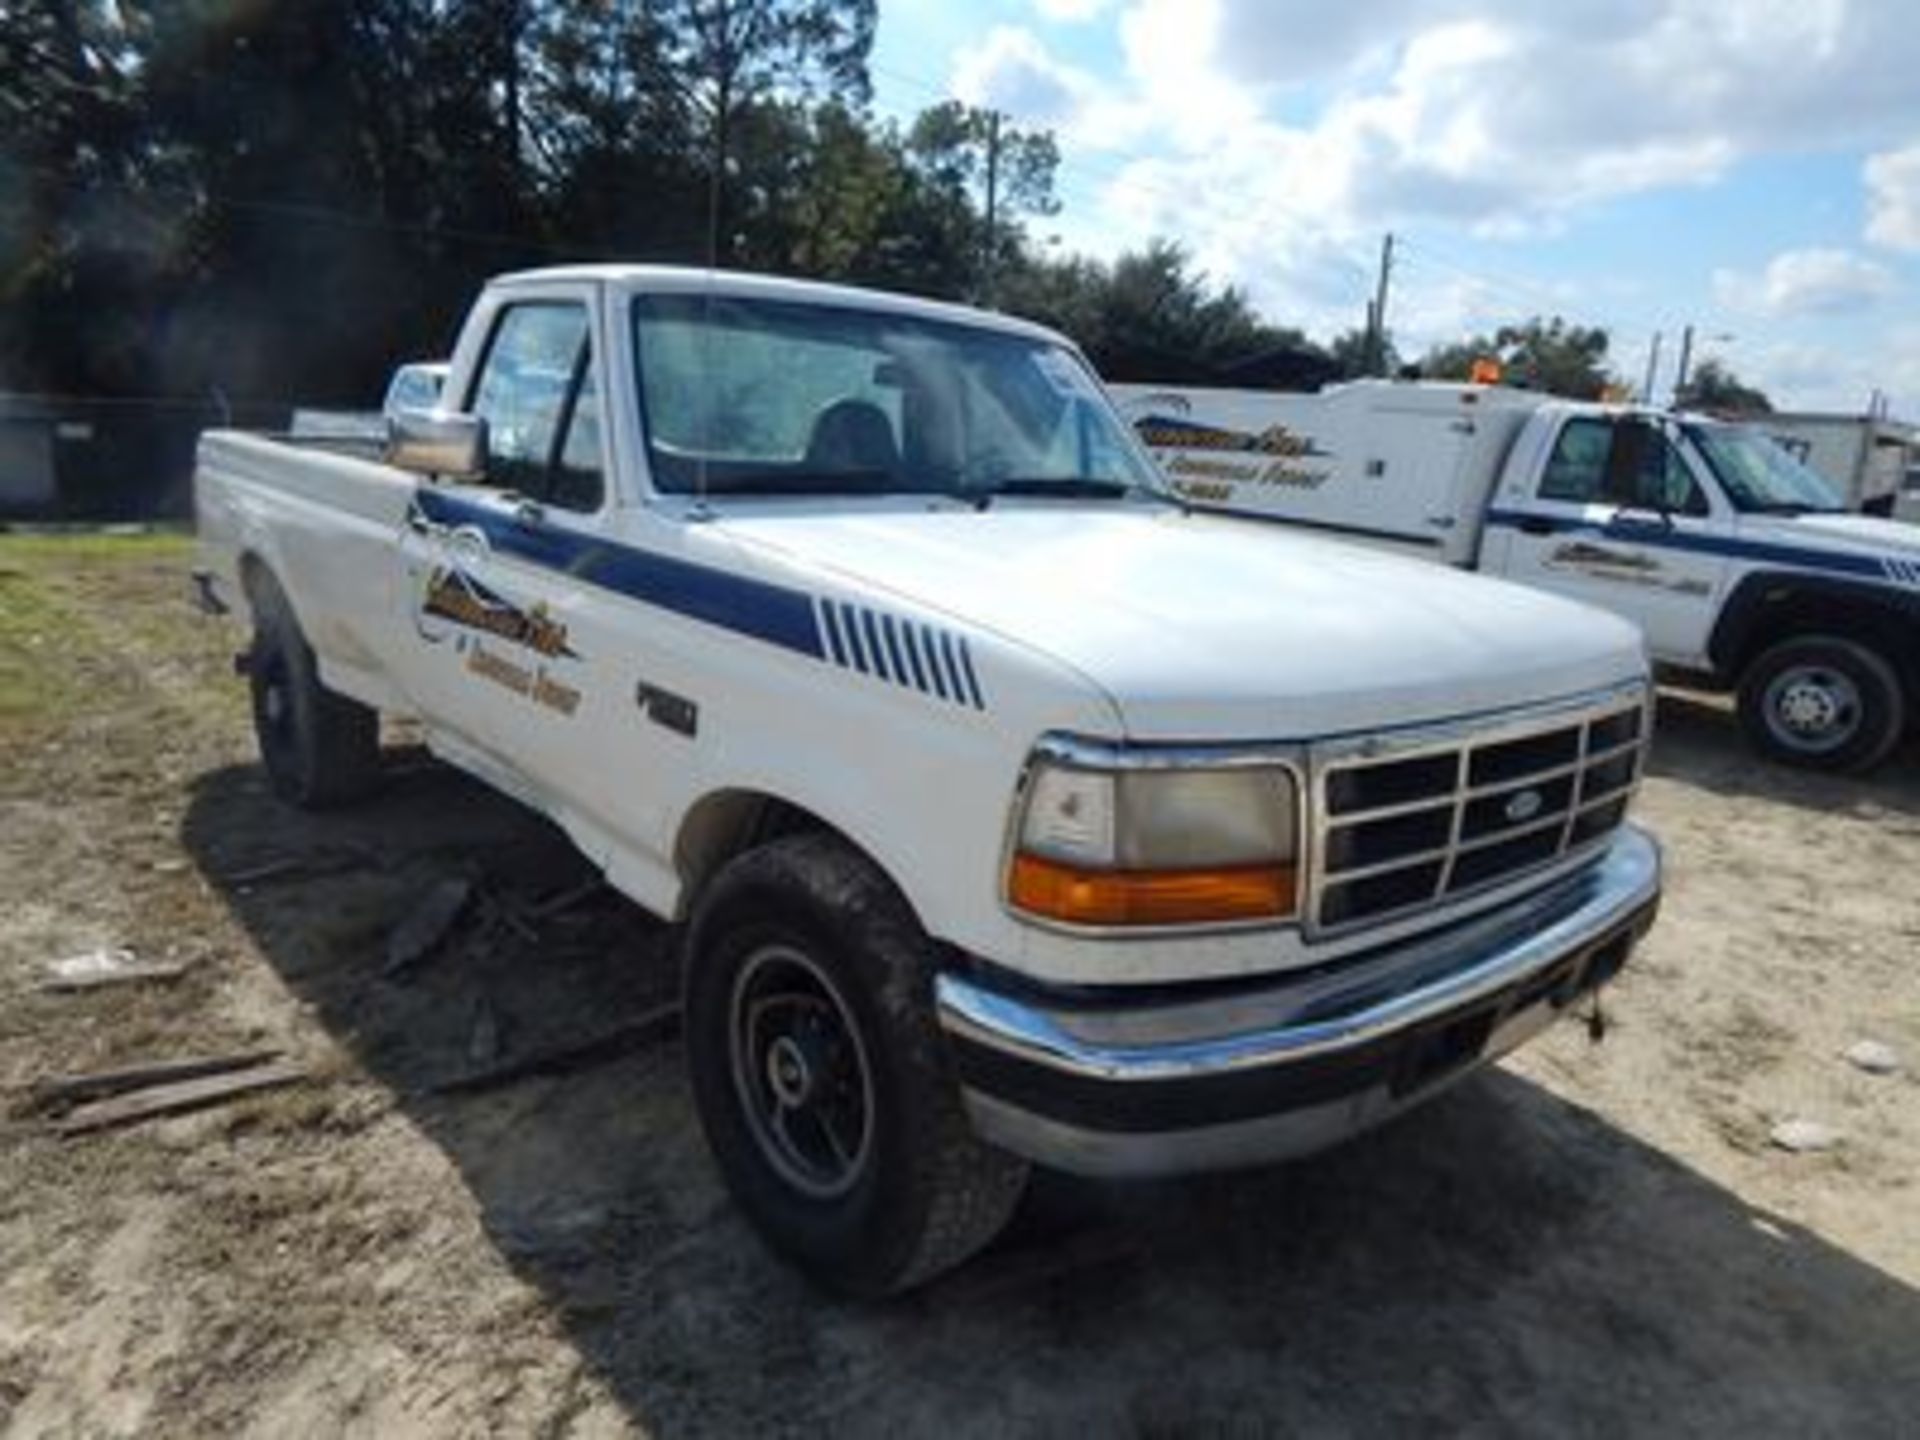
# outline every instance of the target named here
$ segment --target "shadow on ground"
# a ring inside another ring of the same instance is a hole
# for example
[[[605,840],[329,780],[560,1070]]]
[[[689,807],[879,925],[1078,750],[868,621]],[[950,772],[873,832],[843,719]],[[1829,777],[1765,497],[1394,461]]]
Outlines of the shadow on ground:
[[[596,1067],[463,1097],[432,1090],[469,1067],[487,1013],[501,1054],[525,1053],[644,1011],[674,989],[668,932],[610,895],[584,904],[533,940],[473,925],[410,979],[383,977],[385,934],[434,879],[464,870],[530,898],[559,893],[587,873],[557,833],[455,773],[416,762],[373,804],[348,816],[313,820],[278,807],[251,769],[201,777],[184,824],[186,842],[215,882],[284,855],[348,867],[228,889],[229,902],[289,986],[460,1169],[502,1257],[551,1300],[581,1353],[636,1420],[658,1433],[834,1429],[903,1433],[1045,1429],[1349,1433],[1438,1427],[1537,1433],[1726,1432],[1895,1434],[1920,1414],[1920,1295],[1808,1233],[1764,1214],[1590,1113],[1504,1072],[1477,1078],[1406,1122],[1323,1159],[1278,1170],[1129,1188],[1044,1177],[994,1249],[924,1292],[887,1306],[824,1299],[767,1256],[725,1200],[707,1162],[681,1081],[679,1043],[667,1039]]]
[[[1664,689],[1660,692],[1650,773],[1735,797],[1753,797],[1828,813],[1849,813],[1878,817],[1891,811],[1920,817],[1920,735],[1910,737],[1906,745],[1879,769],[1866,776],[1835,776],[1791,769],[1759,758],[1747,743],[1728,699],[1691,692]]]

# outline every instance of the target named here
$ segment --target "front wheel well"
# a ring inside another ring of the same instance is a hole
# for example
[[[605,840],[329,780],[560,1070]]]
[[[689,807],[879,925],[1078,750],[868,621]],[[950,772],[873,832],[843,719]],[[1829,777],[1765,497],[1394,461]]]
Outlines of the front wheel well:
[[[1726,605],[1712,646],[1715,669],[1729,685],[1736,685],[1757,659],[1784,642],[1820,636],[1841,638],[1874,650],[1893,666],[1911,703],[1920,708],[1920,642],[1914,638],[1916,623],[1920,623],[1920,603],[1846,582],[1811,580],[1806,577],[1751,577],[1741,585]]]
[[[845,830],[806,807],[767,792],[744,789],[729,789],[706,794],[690,809],[680,825],[674,848],[674,863],[682,884],[677,918],[685,918],[709,882],[734,858],[786,836],[808,833],[831,834],[868,859],[904,894],[904,889],[882,861]]]

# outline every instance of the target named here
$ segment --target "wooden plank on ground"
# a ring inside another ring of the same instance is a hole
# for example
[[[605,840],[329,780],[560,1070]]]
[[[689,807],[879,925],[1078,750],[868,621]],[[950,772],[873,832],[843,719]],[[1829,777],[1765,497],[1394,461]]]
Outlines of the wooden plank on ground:
[[[142,1088],[250,1068],[279,1058],[282,1052],[275,1048],[227,1055],[188,1057],[89,1073],[48,1077],[34,1082],[29,1089],[32,1098],[40,1107],[89,1101]]]
[[[281,1062],[152,1087],[82,1105],[55,1123],[56,1130],[63,1135],[75,1135],[156,1117],[196,1110],[244,1095],[295,1083],[307,1077],[303,1068],[294,1062]]]

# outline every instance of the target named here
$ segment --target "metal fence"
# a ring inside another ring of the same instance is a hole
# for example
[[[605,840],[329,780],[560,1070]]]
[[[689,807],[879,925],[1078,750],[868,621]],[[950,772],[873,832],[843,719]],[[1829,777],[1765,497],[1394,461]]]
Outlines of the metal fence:
[[[285,429],[292,417],[289,407],[265,404],[230,405],[218,399],[136,398],[97,399],[0,393],[0,521],[44,522],[169,520],[190,518],[192,465],[196,440],[204,429],[218,427]]]

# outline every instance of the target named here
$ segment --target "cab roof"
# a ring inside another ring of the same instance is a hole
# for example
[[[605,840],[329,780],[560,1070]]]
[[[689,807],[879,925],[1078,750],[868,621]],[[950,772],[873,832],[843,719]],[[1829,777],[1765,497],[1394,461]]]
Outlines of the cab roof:
[[[635,263],[596,263],[544,267],[502,274],[489,281],[488,290],[518,288],[560,283],[592,283],[636,293],[707,293],[719,296],[870,310],[1003,332],[1075,348],[1070,340],[1045,326],[997,312],[894,292],[751,272]]]

